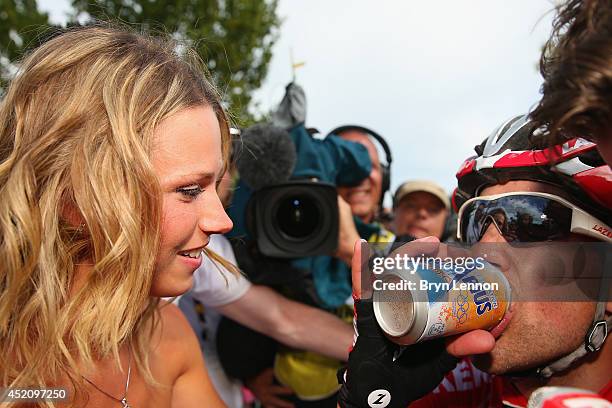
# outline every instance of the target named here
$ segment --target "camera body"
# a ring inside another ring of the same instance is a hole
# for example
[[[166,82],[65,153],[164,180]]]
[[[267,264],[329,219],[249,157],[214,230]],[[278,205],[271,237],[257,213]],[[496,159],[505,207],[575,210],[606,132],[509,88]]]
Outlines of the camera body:
[[[371,164],[367,150],[363,145],[332,136],[316,140],[301,123],[288,131],[271,125],[255,125],[244,132],[242,147],[238,151],[237,168],[241,178],[234,189],[233,200],[227,211],[235,225],[228,237],[243,239],[255,243],[259,254],[272,258],[293,259],[324,255],[330,256],[336,251],[339,229],[339,218],[336,185],[356,185],[370,174]]]
[[[286,182],[265,187],[254,192],[249,200],[246,217],[247,227],[250,233],[254,238],[261,253],[266,256],[280,258],[290,258],[328,254],[332,254],[337,248],[337,239],[339,231],[339,220],[336,187],[330,183],[306,179]]]

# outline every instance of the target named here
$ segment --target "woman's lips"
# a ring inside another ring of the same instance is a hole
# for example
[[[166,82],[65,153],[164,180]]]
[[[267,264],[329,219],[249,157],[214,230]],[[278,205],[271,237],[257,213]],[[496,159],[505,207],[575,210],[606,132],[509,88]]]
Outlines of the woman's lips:
[[[494,327],[490,330],[490,332],[494,337],[496,339],[500,337],[503,332],[504,332],[510,321],[514,312],[513,306],[511,306],[506,312],[504,316],[500,322]]]
[[[195,269],[199,268],[202,262],[203,252],[200,252],[199,256],[197,258],[193,258],[179,254],[179,258],[187,265],[195,270]]]

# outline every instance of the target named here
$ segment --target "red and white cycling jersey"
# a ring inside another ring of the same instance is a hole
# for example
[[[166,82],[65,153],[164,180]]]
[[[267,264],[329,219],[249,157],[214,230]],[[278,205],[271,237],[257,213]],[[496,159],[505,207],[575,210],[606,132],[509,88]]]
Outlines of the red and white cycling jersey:
[[[410,408],[470,407],[523,407],[527,406],[527,400],[511,383],[508,379],[487,374],[474,367],[470,360],[464,359],[459,363],[455,369],[448,374],[434,391],[410,405]],[[599,393],[600,396],[612,402],[612,378]]]

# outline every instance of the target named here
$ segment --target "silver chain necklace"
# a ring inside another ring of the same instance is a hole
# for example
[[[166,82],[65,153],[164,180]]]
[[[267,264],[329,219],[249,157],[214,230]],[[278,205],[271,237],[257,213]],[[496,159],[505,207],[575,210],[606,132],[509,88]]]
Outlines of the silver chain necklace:
[[[120,399],[113,396],[108,393],[100,388],[94,383],[83,375],[80,376],[84,379],[96,389],[110,398],[122,404],[122,408],[131,408],[128,402],[127,397],[128,392],[131,373],[131,364],[132,360],[131,351],[130,349],[129,357],[128,370],[126,383],[125,388],[124,396]]]

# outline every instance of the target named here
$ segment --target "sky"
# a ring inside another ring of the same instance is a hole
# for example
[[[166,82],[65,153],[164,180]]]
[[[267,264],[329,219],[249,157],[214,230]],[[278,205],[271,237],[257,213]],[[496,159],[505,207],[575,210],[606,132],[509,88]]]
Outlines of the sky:
[[[473,148],[508,118],[526,112],[538,102],[542,80],[537,68],[541,48],[550,33],[554,4],[549,0],[349,0],[280,0],[278,11],[282,23],[266,81],[254,98],[263,112],[280,102],[286,84],[292,79],[291,54],[296,62],[306,62],[296,73],[296,80],[305,90],[308,103],[306,126],[318,128],[323,134],[340,125],[355,124],[366,126],[384,136],[392,150],[392,191],[404,181],[411,179],[428,179],[439,183],[450,193],[456,185],[455,174],[463,160],[473,154]],[[38,0],[39,7],[49,12],[54,21],[62,23],[69,8],[67,0]]]

